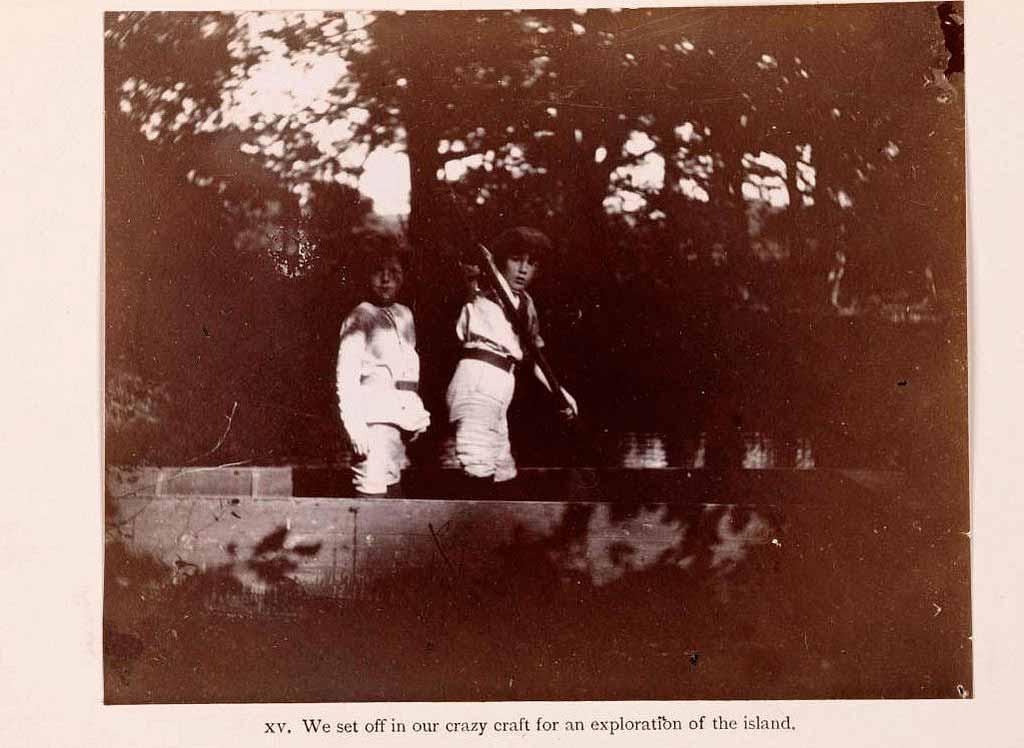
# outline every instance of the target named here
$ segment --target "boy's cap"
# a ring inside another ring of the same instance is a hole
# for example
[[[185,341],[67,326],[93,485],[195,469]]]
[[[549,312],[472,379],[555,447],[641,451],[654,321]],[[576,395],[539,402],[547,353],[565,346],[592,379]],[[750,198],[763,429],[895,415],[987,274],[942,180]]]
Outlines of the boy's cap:
[[[525,226],[518,226],[505,230],[493,239],[490,245],[490,249],[498,258],[504,258],[520,253],[524,253],[536,257],[544,257],[554,250],[554,246],[551,240],[542,232],[534,228]]]

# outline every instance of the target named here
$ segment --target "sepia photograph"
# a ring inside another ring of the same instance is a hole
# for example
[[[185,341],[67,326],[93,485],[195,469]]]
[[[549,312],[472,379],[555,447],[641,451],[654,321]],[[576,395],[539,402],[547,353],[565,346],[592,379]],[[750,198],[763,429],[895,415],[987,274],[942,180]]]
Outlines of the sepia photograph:
[[[964,2],[699,7],[450,10],[110,11],[102,16],[103,77],[103,699],[106,704],[924,699],[973,699],[968,372]],[[750,712],[756,730],[791,729]]]

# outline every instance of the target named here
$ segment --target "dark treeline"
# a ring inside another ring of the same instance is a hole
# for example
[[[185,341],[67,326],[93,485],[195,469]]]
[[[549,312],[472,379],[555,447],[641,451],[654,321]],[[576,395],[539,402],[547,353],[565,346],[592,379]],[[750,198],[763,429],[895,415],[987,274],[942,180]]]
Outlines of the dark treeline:
[[[707,432],[717,459],[728,463],[744,432],[769,432],[788,444],[810,438],[824,463],[905,465],[918,458],[930,464],[955,454],[965,415],[947,409],[965,396],[963,75],[955,68],[962,10],[957,3],[769,8],[341,14],[110,13],[106,19],[106,307],[108,459],[113,462],[332,462],[344,452],[333,400],[337,325],[357,298],[348,262],[352,250],[384,231],[410,246],[415,267],[405,293],[420,326],[426,396],[441,426],[440,395],[453,363],[451,324],[460,293],[457,258],[508,225],[531,223],[551,234],[561,251],[535,290],[553,360],[598,433],[660,432],[686,440]],[[337,71],[328,91],[308,106],[237,114],[251,84],[276,60]],[[361,161],[346,154],[349,145],[399,148],[409,157],[409,216],[382,218],[356,186]],[[520,422],[525,429],[547,429],[542,396],[524,398]],[[537,448],[535,462],[570,458]]]

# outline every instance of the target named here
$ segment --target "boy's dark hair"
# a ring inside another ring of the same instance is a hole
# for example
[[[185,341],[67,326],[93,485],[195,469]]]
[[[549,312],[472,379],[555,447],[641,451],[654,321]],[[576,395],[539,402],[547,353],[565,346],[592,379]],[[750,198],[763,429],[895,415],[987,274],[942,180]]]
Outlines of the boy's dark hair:
[[[359,238],[359,247],[355,251],[352,264],[358,278],[365,279],[387,259],[396,258],[401,265],[404,271],[408,272],[411,258],[407,248],[400,238],[385,233],[368,233]]]
[[[494,238],[488,247],[498,262],[503,262],[510,257],[522,254],[528,255],[536,261],[543,261],[551,255],[554,249],[552,241],[542,232],[531,227],[523,226],[517,226],[504,231]]]

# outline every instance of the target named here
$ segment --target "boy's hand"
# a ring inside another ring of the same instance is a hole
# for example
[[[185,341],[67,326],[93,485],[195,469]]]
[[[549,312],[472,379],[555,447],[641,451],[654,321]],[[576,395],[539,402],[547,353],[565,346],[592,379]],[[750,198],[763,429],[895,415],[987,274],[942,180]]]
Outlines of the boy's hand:
[[[571,418],[577,417],[579,413],[578,405],[572,395],[563,387],[561,387],[561,395],[567,404],[568,407],[563,408],[562,412],[566,417]]]
[[[480,277],[482,272],[480,267],[475,264],[471,264],[461,263],[461,267],[464,275],[465,282],[472,293],[479,292]]]
[[[368,455],[369,449],[369,442],[368,433],[361,430],[358,432],[349,434],[350,444],[354,455],[360,458],[364,458]]]

